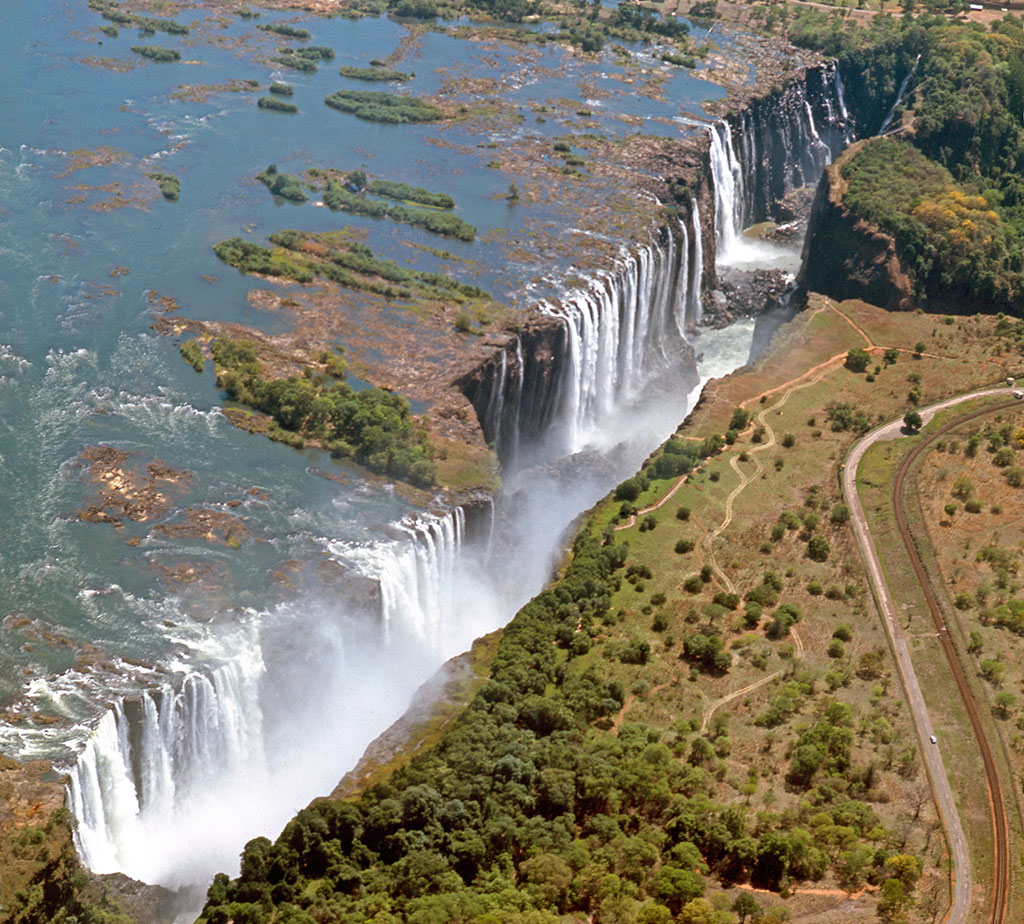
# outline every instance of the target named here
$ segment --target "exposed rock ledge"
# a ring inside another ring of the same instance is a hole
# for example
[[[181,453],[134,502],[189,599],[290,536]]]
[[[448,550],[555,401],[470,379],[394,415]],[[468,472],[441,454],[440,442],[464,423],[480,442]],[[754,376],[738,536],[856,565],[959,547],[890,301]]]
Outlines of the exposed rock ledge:
[[[842,177],[842,168],[870,139],[853,143],[834,163],[827,166],[819,183],[811,213],[803,254],[803,265],[797,282],[803,289],[822,293],[836,300],[858,299],[892,310],[904,310],[912,307],[913,291],[912,277],[897,254],[894,239],[876,226],[852,214],[843,201],[847,186]]]

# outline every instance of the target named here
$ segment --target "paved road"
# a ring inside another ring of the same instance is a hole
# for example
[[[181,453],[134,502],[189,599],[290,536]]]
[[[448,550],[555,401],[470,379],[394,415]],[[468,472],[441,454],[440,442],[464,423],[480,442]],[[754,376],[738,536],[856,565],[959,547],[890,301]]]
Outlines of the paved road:
[[[843,487],[859,546],[866,562],[871,582],[882,613],[885,627],[896,658],[900,679],[908,700],[931,785],[946,832],[951,852],[953,884],[953,900],[946,920],[947,924],[967,924],[970,908],[973,879],[969,850],[955,798],[944,767],[939,749],[929,738],[935,734],[911,659],[907,640],[902,631],[866,521],[856,488],[857,468],[866,451],[877,442],[899,438],[903,424],[899,419],[873,430],[855,445],[847,459],[843,475]],[[952,398],[921,410],[922,420],[926,423],[940,410],[984,396],[1008,394],[1006,387],[988,389]]]

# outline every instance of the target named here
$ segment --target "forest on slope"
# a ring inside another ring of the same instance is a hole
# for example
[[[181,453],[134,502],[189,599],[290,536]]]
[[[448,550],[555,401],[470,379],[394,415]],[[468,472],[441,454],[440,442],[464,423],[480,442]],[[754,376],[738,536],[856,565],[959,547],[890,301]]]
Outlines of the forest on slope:
[[[913,277],[917,302],[938,301],[947,307],[960,299],[966,310],[1012,310],[1019,305],[1024,276],[1024,32],[1019,17],[1008,15],[986,30],[982,25],[941,16],[902,17],[876,16],[865,26],[809,9],[790,23],[790,37],[797,43],[836,57],[850,96],[857,100],[858,134],[863,137],[877,133],[893,106],[891,126],[898,139],[872,142],[843,170],[850,186],[843,204],[894,236],[900,258]],[[907,84],[899,101],[897,96],[905,79]]]

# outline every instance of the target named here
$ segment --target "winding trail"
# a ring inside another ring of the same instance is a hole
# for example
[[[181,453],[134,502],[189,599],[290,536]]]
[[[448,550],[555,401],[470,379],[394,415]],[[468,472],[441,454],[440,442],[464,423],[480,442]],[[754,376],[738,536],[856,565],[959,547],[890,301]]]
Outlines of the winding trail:
[[[912,661],[906,636],[902,630],[867,523],[856,486],[857,470],[864,455],[876,442],[898,438],[901,434],[902,420],[897,420],[872,430],[852,448],[842,473],[843,488],[857,539],[883,619],[883,623],[896,661],[900,682],[908,701],[933,795],[943,822],[951,856],[950,873],[953,897],[946,919],[947,924],[968,924],[973,886],[971,858],[957,802],[944,767],[940,751],[931,741],[935,734]],[[967,712],[971,719],[989,786],[994,832],[994,884],[991,923],[1002,924],[1005,920],[1009,887],[1007,834],[998,776],[976,708],[926,575],[903,523],[900,531],[925,595]],[[898,520],[903,516],[902,491],[904,476],[917,455],[942,433],[974,417],[1015,406],[1011,402],[958,418],[915,447],[901,466],[892,492]],[[939,411],[977,398],[1007,393],[1005,387],[982,390],[952,398],[920,410],[925,424]]]

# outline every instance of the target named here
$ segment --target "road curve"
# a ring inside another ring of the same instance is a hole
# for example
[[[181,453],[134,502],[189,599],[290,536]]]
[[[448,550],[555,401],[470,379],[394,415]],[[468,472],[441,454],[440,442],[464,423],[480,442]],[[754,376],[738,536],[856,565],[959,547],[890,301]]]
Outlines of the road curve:
[[[934,732],[904,635],[869,531],[856,487],[857,468],[865,453],[876,442],[898,438],[901,434],[903,420],[896,420],[871,431],[855,445],[847,458],[842,474],[843,488],[859,547],[863,556],[896,662],[901,683],[907,697],[932,790],[945,830],[951,856],[951,874],[953,882],[953,898],[946,920],[947,924],[968,924],[973,882],[970,855],[955,796],[950,785],[939,750],[930,740]],[[920,410],[922,420],[926,423],[940,410],[981,397],[1008,393],[1005,387],[983,390],[952,398]]]

